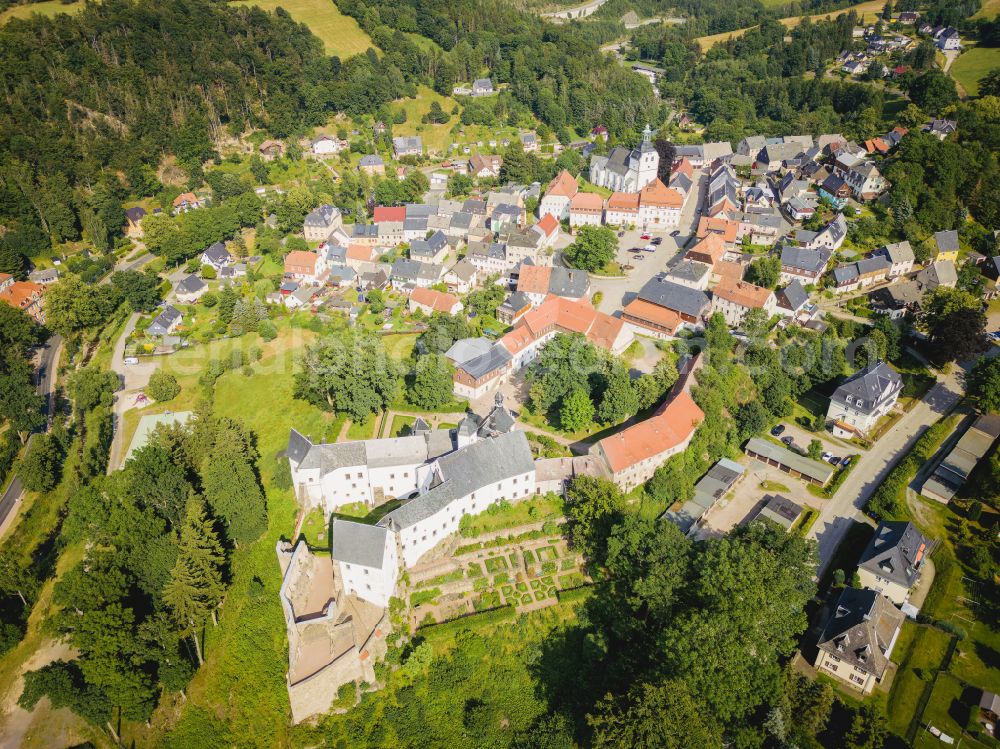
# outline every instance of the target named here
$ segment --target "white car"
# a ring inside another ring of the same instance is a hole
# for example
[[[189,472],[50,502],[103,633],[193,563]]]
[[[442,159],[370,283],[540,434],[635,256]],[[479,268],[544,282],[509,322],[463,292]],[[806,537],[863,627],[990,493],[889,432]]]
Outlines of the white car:
[[[137,357],[124,357],[124,365],[136,365],[140,362]]]
[[[828,461],[832,457],[832,453],[826,452],[825,451],[822,455],[822,460],[824,461]]]

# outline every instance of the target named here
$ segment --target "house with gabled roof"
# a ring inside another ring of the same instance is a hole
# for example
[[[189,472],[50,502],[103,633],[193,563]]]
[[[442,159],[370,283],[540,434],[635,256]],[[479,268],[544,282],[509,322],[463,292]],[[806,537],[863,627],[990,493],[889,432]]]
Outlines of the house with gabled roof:
[[[880,361],[871,364],[847,378],[831,395],[826,418],[832,423],[832,431],[835,436],[846,438],[865,435],[884,416],[888,414],[896,403],[902,389],[902,377],[886,363]]]
[[[178,301],[187,304],[191,304],[197,301],[208,290],[208,286],[204,281],[194,274],[190,274],[177,283],[174,290],[175,295]]]
[[[164,337],[173,334],[181,324],[182,320],[182,316],[181,312],[171,305],[166,305],[163,309],[151,323],[146,330],[147,335],[159,337]]]
[[[560,221],[569,218],[570,203],[579,191],[579,184],[574,176],[564,169],[549,183],[545,194],[542,198],[539,205],[539,216],[550,214]]]
[[[909,521],[883,521],[876,529],[872,538],[860,557],[857,571],[862,586],[880,593],[899,606],[907,602],[910,592],[919,580],[923,566],[931,550],[931,542]]]
[[[810,249],[789,244],[784,244],[781,249],[780,259],[781,265],[780,281],[784,283],[788,283],[797,280],[806,285],[810,284],[817,285],[825,272],[832,253],[824,248]]]
[[[329,204],[319,206],[305,216],[303,226],[303,235],[306,241],[324,241],[334,231],[342,226],[342,219],[340,210],[334,206]]]
[[[875,590],[863,590],[855,588],[844,588],[819,638],[817,658],[815,664],[816,670],[841,680],[866,695],[872,692],[889,668],[891,655],[906,616],[894,606],[890,600]]]
[[[764,311],[769,319],[775,312],[776,300],[773,291],[742,280],[736,281],[725,279],[712,289],[712,311],[721,313],[729,326],[734,327],[739,326],[751,310],[760,309]]]
[[[883,257],[891,264],[888,273],[888,278],[896,278],[912,271],[915,256],[909,242],[905,240],[900,242],[887,244],[871,253],[875,256]]]
[[[935,261],[944,261],[957,262],[960,248],[958,230],[946,230],[933,233],[933,237],[935,248]]]
[[[208,265],[212,267],[217,271],[229,265],[233,259],[223,242],[216,242],[207,248],[202,254],[200,259],[201,265]]]

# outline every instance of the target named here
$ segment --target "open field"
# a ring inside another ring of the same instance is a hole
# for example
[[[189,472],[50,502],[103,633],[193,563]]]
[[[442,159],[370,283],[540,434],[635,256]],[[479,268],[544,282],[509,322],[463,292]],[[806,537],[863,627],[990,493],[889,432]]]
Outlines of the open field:
[[[959,56],[951,66],[950,73],[965,90],[969,96],[977,96],[979,82],[991,69],[1000,68],[1000,48],[974,47]]]
[[[972,16],[972,20],[981,18],[992,19],[998,15],[1000,15],[1000,0],[984,0],[979,11]]]
[[[42,2],[13,6],[0,13],[0,25],[12,18],[25,19],[36,13],[49,17],[55,16],[60,13],[74,14],[83,8],[83,2],[62,3],[57,0],[46,0]]]
[[[873,21],[882,11],[884,4],[881,0],[870,0],[853,6],[829,13],[810,16],[814,21],[837,17],[853,10],[863,15],[863,21]],[[741,36],[753,27],[746,28],[697,38],[696,40],[703,52],[708,50],[717,43],[726,41]],[[780,19],[780,22],[790,29],[798,25],[804,16],[795,16]],[[773,3],[771,7],[775,7],[779,3]]]
[[[306,24],[315,35],[322,40],[328,54],[346,57],[361,53],[374,46],[371,40],[352,17],[343,15],[331,0],[239,0],[236,5],[255,5],[267,11],[273,11],[279,7],[284,8],[296,21]]]

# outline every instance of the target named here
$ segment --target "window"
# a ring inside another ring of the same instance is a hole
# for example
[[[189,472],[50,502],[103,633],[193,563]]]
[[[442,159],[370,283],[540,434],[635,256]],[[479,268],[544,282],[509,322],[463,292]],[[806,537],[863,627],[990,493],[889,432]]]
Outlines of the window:
[[[390,474],[390,479],[393,480],[394,480],[395,476],[395,474],[393,473]]]
[[[369,569],[367,568],[364,569],[364,574],[367,575],[369,574]]]
[[[371,591],[371,586],[370,584],[366,584],[366,589],[369,591]]]
[[[863,677],[853,674],[852,673],[849,677],[851,681],[861,685],[865,684],[865,680]]]

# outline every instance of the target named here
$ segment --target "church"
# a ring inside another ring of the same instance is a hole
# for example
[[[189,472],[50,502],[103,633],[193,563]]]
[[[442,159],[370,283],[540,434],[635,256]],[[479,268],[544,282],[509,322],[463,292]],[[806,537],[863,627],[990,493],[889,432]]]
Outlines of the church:
[[[639,147],[631,150],[620,146],[613,148],[608,156],[592,155],[589,173],[589,181],[598,186],[618,192],[636,193],[657,177],[659,156],[652,142],[652,132],[648,124],[642,134],[642,141]]]

